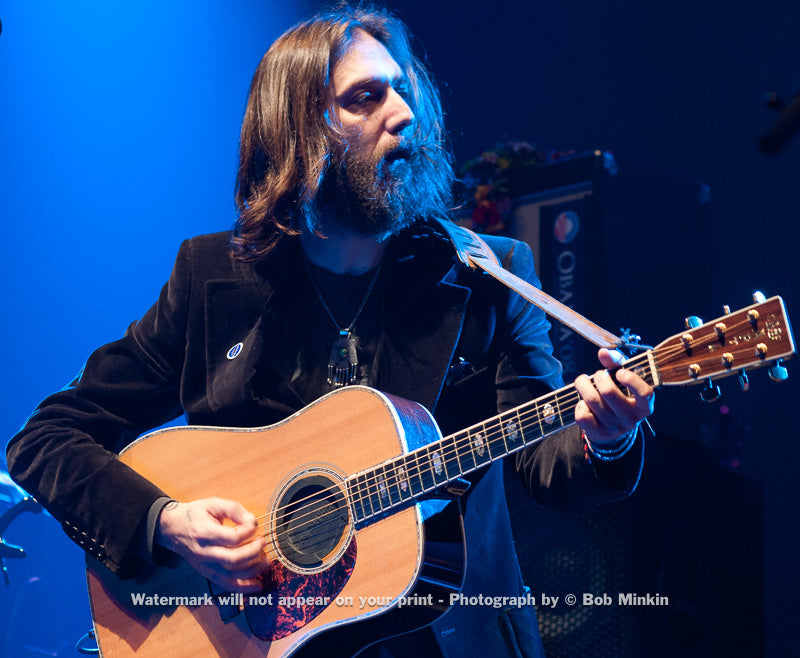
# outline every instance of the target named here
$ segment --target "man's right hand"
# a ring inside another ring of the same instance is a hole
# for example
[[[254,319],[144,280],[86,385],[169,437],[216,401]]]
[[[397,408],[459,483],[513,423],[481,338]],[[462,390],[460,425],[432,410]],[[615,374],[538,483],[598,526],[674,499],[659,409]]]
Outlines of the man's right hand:
[[[179,555],[200,574],[227,590],[233,592],[256,593],[262,589],[262,584],[258,577],[269,570],[269,562],[265,553],[266,539],[264,533],[258,531],[255,517],[236,501],[217,498],[208,498],[185,503],[171,502],[166,505],[160,515],[155,537],[155,542]]]

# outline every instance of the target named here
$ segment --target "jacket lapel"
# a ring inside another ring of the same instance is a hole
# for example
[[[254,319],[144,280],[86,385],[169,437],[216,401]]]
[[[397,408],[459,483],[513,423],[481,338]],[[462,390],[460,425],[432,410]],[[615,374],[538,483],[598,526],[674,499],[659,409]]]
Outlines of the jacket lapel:
[[[265,364],[272,366],[277,374],[276,378],[286,384],[291,364],[286,363],[288,332],[287,320],[279,316],[277,299],[280,294],[280,280],[287,276],[288,264],[283,257],[277,257],[266,264],[255,267],[241,266],[245,276],[231,280],[213,280],[206,284],[207,375],[209,399],[213,410],[218,413],[222,410],[235,417],[235,425],[264,423],[263,407],[274,407],[278,416],[292,414],[302,403],[298,396],[294,407],[264,400],[261,409],[253,406],[254,396],[252,382],[258,367],[263,369]]]
[[[387,293],[386,323],[376,379],[376,386],[389,393],[418,402],[434,412],[461,334],[470,295],[469,288],[457,284],[457,266],[452,266],[443,277],[437,277],[412,258],[399,263],[397,275],[392,277]]]
[[[236,425],[252,424],[247,409],[256,397],[252,386],[257,364],[261,369],[267,364],[272,368],[283,392],[277,400],[259,400],[260,407],[274,407],[277,413],[290,414],[305,403],[290,384],[294,364],[292,356],[298,330],[282,315],[292,299],[281,297],[292,292],[302,271],[296,264],[297,250],[288,249],[259,268],[242,266],[241,279],[208,281],[206,287],[207,377],[210,403],[214,412],[237,410]],[[458,268],[448,256],[443,259],[439,250],[436,259],[393,250],[384,288],[385,322],[373,372],[372,385],[386,392],[416,401],[434,412],[461,334],[470,295],[470,289],[458,283]]]

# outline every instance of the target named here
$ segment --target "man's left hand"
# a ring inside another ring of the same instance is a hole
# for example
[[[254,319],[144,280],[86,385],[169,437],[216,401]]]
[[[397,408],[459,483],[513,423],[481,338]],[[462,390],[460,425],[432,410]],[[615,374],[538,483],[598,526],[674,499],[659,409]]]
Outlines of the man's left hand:
[[[584,432],[590,443],[599,447],[614,445],[619,439],[638,427],[639,423],[653,412],[654,404],[654,389],[633,372],[624,368],[619,368],[612,377],[607,370],[599,370],[592,377],[581,375],[575,380],[575,387],[581,398],[575,409],[575,420]],[[615,350],[601,349],[598,354],[600,361],[604,368],[611,369],[617,368],[624,359],[623,355]],[[628,389],[628,394],[621,390],[616,382]]]

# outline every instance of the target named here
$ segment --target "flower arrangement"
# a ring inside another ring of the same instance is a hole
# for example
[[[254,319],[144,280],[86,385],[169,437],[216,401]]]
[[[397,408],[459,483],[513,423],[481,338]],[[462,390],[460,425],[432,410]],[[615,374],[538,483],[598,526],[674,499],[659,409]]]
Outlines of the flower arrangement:
[[[493,150],[484,151],[478,158],[469,161],[460,167],[459,172],[465,196],[474,199],[474,207],[472,211],[472,229],[478,232],[499,234],[505,232],[508,226],[512,208],[512,199],[518,192],[519,183],[536,168],[575,152],[543,151],[524,141],[509,141],[496,144]]]

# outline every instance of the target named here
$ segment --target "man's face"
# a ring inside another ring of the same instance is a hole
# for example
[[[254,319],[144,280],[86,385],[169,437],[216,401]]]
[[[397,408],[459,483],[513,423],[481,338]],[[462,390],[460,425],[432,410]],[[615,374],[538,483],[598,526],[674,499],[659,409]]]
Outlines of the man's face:
[[[342,59],[333,67],[332,84],[333,106],[345,136],[342,153],[335,154],[334,165],[329,175],[327,200],[334,206],[339,220],[339,228],[365,235],[377,234],[394,231],[411,221],[417,201],[413,184],[413,159],[418,156],[405,134],[414,121],[414,114],[405,100],[405,80],[401,69],[383,45],[367,33],[359,30]],[[331,188],[335,189],[334,197],[329,196]]]
[[[414,120],[413,113],[404,99],[405,83],[402,71],[383,44],[365,32],[358,30],[346,53],[333,69],[332,84],[335,111],[347,137],[347,142],[352,155],[364,162],[370,162],[377,165],[383,158],[401,145],[403,132]]]

